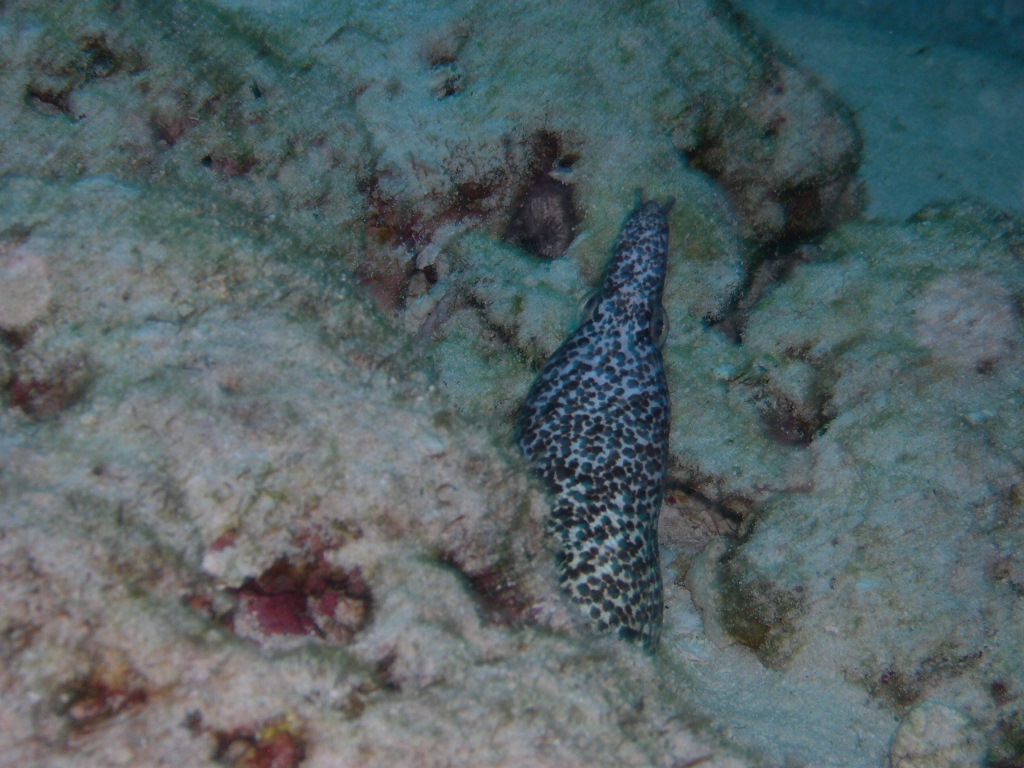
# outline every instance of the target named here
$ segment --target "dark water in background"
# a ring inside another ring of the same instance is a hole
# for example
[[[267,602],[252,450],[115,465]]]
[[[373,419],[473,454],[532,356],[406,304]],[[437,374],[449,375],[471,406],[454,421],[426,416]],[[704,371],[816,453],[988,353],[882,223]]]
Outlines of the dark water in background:
[[[859,174],[866,184],[869,217],[904,219],[937,200],[975,199],[1018,216],[1024,214],[1024,41],[1024,0],[733,0],[759,30],[813,74],[853,110],[864,137],[864,159]]]
[[[935,43],[944,43],[973,48],[997,55],[1010,55],[1024,60],[1024,0],[779,0],[779,6],[837,16],[867,22],[883,30],[907,33]]]

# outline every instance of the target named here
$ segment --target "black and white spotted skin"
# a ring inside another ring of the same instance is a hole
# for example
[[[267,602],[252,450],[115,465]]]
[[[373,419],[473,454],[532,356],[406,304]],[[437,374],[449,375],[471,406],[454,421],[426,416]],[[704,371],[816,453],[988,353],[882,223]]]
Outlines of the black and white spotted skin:
[[[660,347],[664,324],[661,302],[666,270],[668,239],[667,209],[652,201],[641,204],[625,222],[613,259],[582,323],[545,364],[522,408],[520,447],[554,494],[551,526],[560,546],[559,568],[562,586],[599,632],[612,632],[654,650],[659,640],[663,606],[657,534],[666,468],[670,405]]]

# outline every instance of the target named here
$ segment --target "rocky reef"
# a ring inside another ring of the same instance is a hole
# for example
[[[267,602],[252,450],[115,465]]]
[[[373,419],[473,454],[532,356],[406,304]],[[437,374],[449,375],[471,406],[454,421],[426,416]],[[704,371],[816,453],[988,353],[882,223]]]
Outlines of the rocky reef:
[[[1021,392],[1024,238],[1019,221],[977,203],[935,204],[906,222],[858,221],[864,193],[856,175],[864,148],[850,111],[724,2],[517,4],[494,11],[475,4],[154,2],[48,4],[11,1],[0,6],[0,144],[0,658],[0,753],[16,764],[300,766],[651,765],[1013,766],[1024,748]],[[539,366],[564,337],[601,270],[638,187],[649,196],[673,197],[665,357],[673,408],[668,495],[660,532],[667,603],[661,653],[655,656],[582,631],[559,591],[545,525],[549,503],[513,445],[517,409]]]
[[[9,179],[0,191],[4,286],[19,279],[21,302],[3,313],[7,406],[3,414],[3,750],[22,765],[191,763],[195,765],[600,764],[623,759],[622,743],[654,743],[677,710],[668,706],[653,719],[637,717],[600,741],[588,738],[617,716],[638,674],[660,688],[651,663],[580,645],[560,604],[543,529],[547,501],[487,433],[466,423],[436,391],[407,339],[327,264],[287,265],[299,253],[291,237],[253,238],[244,216],[201,217],[192,203],[174,194],[93,177],[73,184]],[[658,750],[679,760],[713,753],[691,735],[682,733]],[[581,706],[566,709],[566,695],[580,698]]]

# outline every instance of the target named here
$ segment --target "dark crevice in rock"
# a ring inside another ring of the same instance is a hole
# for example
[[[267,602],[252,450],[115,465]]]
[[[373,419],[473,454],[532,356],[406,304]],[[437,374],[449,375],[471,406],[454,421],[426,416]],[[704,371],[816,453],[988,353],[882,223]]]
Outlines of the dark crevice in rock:
[[[441,564],[457,573],[467,586],[485,620],[489,623],[509,627],[522,627],[530,624],[531,601],[520,589],[512,567],[500,564],[470,573],[461,563],[456,553],[449,553],[440,558]]]
[[[511,218],[503,236],[504,240],[542,258],[553,259],[563,255],[577,234],[581,218],[575,200],[572,186],[552,175],[556,170],[571,167],[577,157],[563,152],[561,139],[555,134],[541,131],[533,140],[534,169],[525,189],[516,197]]]
[[[715,328],[736,344],[742,344],[743,334],[751,313],[757,304],[774,283],[782,281],[796,268],[801,264],[810,263],[818,253],[818,247],[813,243],[807,242],[775,246],[759,251],[751,261],[751,266],[744,280],[721,317],[708,323],[710,327]]]
[[[782,668],[798,649],[795,644],[797,640],[795,622],[803,608],[802,588],[782,589],[765,577],[756,575],[756,571],[746,561],[738,545],[724,555],[718,565],[718,573],[721,596],[721,619],[723,627],[734,639],[752,649],[765,664],[774,668]]]

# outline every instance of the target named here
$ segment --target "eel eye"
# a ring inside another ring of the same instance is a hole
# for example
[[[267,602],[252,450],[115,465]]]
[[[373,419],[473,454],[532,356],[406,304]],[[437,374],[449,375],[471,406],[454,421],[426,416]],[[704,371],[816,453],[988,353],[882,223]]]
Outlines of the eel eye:
[[[655,343],[658,348],[662,348],[668,334],[668,319],[662,304],[659,302],[652,311],[649,323],[650,334],[651,340]]]

